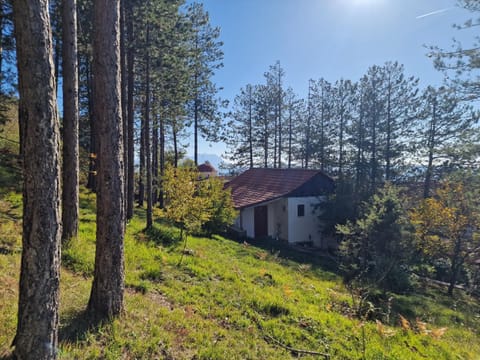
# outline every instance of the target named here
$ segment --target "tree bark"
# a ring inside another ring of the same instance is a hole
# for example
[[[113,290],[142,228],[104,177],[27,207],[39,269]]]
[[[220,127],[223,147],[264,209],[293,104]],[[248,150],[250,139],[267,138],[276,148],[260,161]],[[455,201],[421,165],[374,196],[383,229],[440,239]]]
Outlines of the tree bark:
[[[160,178],[158,183],[159,189],[159,206],[162,210],[164,207],[164,198],[163,183],[163,179],[165,171],[165,126],[164,117],[160,117],[159,128],[160,126],[160,165],[159,163],[160,171]]]
[[[90,132],[90,140],[89,149],[90,153],[89,160],[89,172],[87,184],[87,188],[96,193],[96,180],[97,168],[96,164],[97,142],[97,136],[96,123],[94,111],[94,102],[92,90],[93,84],[93,78],[91,72],[91,68],[92,64],[91,63],[85,67],[87,72],[86,76],[88,83],[87,89],[88,103],[89,120]]]
[[[23,246],[20,279],[17,333],[14,342],[15,347],[14,356],[18,359],[55,359],[57,353],[61,228],[60,147],[58,114],[57,109],[52,37],[47,0],[15,0],[14,5],[14,17],[16,37],[19,89],[19,112],[21,147],[23,162],[23,231],[22,242]]]
[[[140,141],[139,158],[140,156],[139,163],[139,176],[138,187],[139,191],[138,198],[138,206],[143,207],[145,195],[145,182],[144,184],[145,178],[145,119],[143,116],[140,122]]]
[[[126,8],[127,46],[127,72],[128,76],[127,83],[128,87],[127,102],[128,126],[127,124],[128,132],[128,165],[127,180],[128,184],[127,189],[127,219],[131,219],[133,217],[134,197],[134,54],[133,37],[134,33],[133,26],[133,9],[130,1],[127,1]]]
[[[150,118],[150,51],[150,29],[149,24],[147,24],[146,35],[146,79],[145,102],[145,144],[146,166],[146,193],[147,200],[146,223],[146,229],[150,229],[153,223],[152,214],[152,180],[151,151]]]
[[[94,107],[95,117],[98,121],[98,139],[97,212],[97,224],[95,266],[93,283],[88,308],[89,312],[95,320],[109,319],[118,315],[123,311],[124,277],[124,205],[124,177],[122,119],[121,114],[120,65],[119,0],[95,0],[94,5],[94,96],[95,100]]]
[[[159,166],[159,136],[159,116],[157,111],[154,118],[152,130],[152,204],[157,203],[158,199],[158,188]]]
[[[178,150],[177,131],[175,122],[178,120],[174,119],[174,122],[172,126],[172,135],[174,150],[174,167],[177,168],[178,166],[179,157]]]
[[[63,201],[62,216],[63,230],[62,241],[64,244],[78,235],[79,203],[79,128],[78,105],[78,76],[77,53],[77,21],[76,0],[65,0],[62,4],[62,57],[63,79],[63,172],[63,191],[62,189]]]
[[[125,172],[129,166],[128,151],[129,147],[134,145],[128,141],[128,103],[127,99],[128,95],[127,76],[126,42],[126,0],[121,0],[120,7],[120,46],[121,68],[121,93],[122,115],[122,122],[123,140],[124,150],[123,155]],[[128,180],[125,178],[124,185],[124,195],[125,193],[124,202],[125,212],[127,212],[128,192]]]

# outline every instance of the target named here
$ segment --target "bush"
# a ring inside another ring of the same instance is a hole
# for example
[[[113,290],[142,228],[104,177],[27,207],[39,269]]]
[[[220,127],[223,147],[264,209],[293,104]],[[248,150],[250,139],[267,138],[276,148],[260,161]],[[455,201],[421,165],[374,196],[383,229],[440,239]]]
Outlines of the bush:
[[[364,204],[364,214],[355,222],[348,222],[344,225],[337,225],[337,231],[344,237],[340,245],[340,252],[342,268],[345,272],[346,283],[352,280],[372,282],[386,290],[405,291],[410,287],[406,271],[406,265],[410,257],[410,247],[411,233],[407,215],[402,206],[402,202],[399,196],[399,190],[388,184],[375,195],[370,202]]]

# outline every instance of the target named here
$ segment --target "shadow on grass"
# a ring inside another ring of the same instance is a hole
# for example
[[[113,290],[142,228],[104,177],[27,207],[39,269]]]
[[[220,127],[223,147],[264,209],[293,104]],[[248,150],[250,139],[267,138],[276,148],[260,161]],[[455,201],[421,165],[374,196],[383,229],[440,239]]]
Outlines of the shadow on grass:
[[[81,191],[84,193],[84,196],[80,196],[79,203],[80,210],[81,209],[83,209],[94,214],[96,213],[96,205],[95,194],[89,190],[86,189]]]
[[[163,225],[163,227],[161,223],[155,223],[152,227],[143,231],[148,240],[153,242],[158,245],[161,245],[165,247],[172,247],[178,245],[180,241],[180,230],[175,228]]]
[[[329,253],[330,252],[319,250],[311,250],[307,249],[303,250],[297,249],[283,242],[282,242],[268,238],[262,239],[249,239],[245,240],[252,246],[262,249],[269,252],[282,259],[292,261],[300,265],[303,264],[307,264],[312,266],[312,270],[316,270],[316,269],[333,273],[339,274],[338,264],[334,256]],[[244,239],[236,239],[236,241],[244,242]]]
[[[20,160],[19,156],[4,149],[0,149],[0,189],[5,190],[20,192],[22,189],[22,180],[21,171]]]
[[[80,342],[85,341],[88,333],[97,331],[101,325],[105,323],[105,321],[94,319],[90,316],[86,310],[77,313],[70,317],[60,326],[59,333],[59,343],[74,344]]]

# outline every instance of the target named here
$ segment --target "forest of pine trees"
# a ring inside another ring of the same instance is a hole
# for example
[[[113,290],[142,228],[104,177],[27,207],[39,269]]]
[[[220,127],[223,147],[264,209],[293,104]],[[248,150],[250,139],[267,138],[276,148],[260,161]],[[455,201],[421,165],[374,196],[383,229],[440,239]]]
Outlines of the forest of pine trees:
[[[183,1],[154,0],[150,1],[95,1],[89,0],[47,1],[2,1],[0,8],[0,62],[1,114],[16,96],[16,73],[18,80],[20,143],[25,183],[23,193],[24,202],[23,255],[20,285],[18,330],[14,341],[16,358],[52,359],[56,357],[58,322],[58,300],[61,245],[68,247],[70,241],[78,236],[80,179],[88,175],[86,186],[97,194],[97,222],[95,272],[87,313],[95,322],[117,316],[123,312],[124,272],[123,241],[126,221],[133,216],[134,196],[140,206],[147,202],[146,229],[152,226],[152,208],[157,205],[163,208],[164,198],[161,180],[168,162],[176,166],[185,155],[185,137],[190,128],[194,131],[194,163],[198,162],[198,143],[201,136],[211,140],[217,140],[222,118],[219,109],[226,104],[218,95],[218,88],[212,80],[216,70],[222,66],[220,30],[211,25],[208,14],[200,3],[185,5]],[[62,104],[56,101],[60,83]],[[57,105],[63,110],[59,116]]]
[[[478,122],[478,115],[471,106],[463,101],[459,89],[452,87],[428,87],[422,90],[418,85],[419,80],[405,73],[404,67],[396,62],[386,62],[383,66],[372,65],[358,81],[340,79],[332,83],[324,79],[310,80],[308,84],[308,95],[306,99],[299,98],[291,88],[284,89],[283,82],[285,72],[277,61],[265,74],[265,83],[256,85],[247,84],[235,98],[230,122],[225,130],[230,166],[234,168],[270,167],[274,168],[295,167],[320,169],[342,181],[347,181],[352,185],[354,193],[364,199],[375,192],[384,182],[404,183],[419,182],[423,184],[425,198],[430,195],[432,179],[461,168],[477,168],[478,160],[469,149],[479,142],[478,131],[473,130]],[[453,154],[454,147],[459,151]]]

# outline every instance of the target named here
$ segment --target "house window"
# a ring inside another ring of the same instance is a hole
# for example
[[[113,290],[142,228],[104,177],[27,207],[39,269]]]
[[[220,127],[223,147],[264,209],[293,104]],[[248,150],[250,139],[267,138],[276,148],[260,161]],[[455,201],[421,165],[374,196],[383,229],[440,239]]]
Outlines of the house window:
[[[297,206],[297,216],[299,217],[303,217],[305,214],[305,206],[302,204],[298,205]]]

